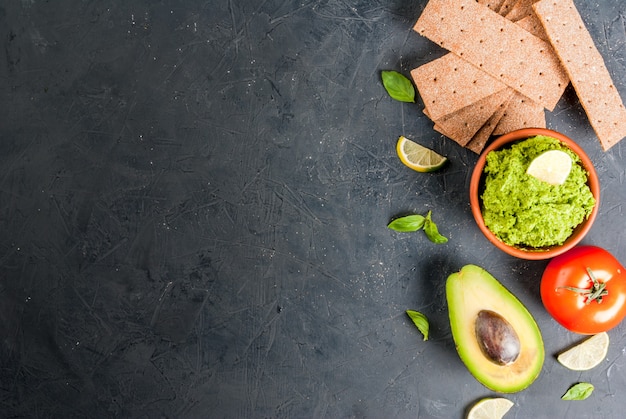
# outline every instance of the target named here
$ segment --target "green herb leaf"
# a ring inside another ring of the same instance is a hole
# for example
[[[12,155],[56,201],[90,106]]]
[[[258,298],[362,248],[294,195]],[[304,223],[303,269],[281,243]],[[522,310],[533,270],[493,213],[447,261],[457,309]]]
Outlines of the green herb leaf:
[[[394,220],[388,224],[388,228],[400,232],[411,232],[416,231],[422,229],[425,223],[425,217],[418,215],[410,215],[401,217]]]
[[[415,102],[415,90],[411,81],[403,75],[395,71],[382,71],[382,81],[385,88],[389,95],[394,99],[403,102]]]
[[[424,226],[424,230],[429,240],[434,243],[438,244],[442,244],[447,243],[448,239],[439,233],[438,230],[437,225],[432,221],[431,216],[431,211],[429,211],[426,217]]]
[[[406,310],[407,315],[409,316],[415,325],[423,335],[423,339],[424,341],[428,340],[429,330],[429,323],[427,317],[421,313],[416,311],[410,310]]]
[[[566,393],[562,397],[563,400],[583,400],[587,398],[593,393],[594,387],[591,383],[581,382],[570,387]]]

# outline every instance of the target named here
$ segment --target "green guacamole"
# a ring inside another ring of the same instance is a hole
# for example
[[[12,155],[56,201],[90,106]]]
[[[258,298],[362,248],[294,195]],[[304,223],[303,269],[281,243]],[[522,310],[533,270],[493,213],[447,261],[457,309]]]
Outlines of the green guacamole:
[[[509,148],[490,152],[486,158],[485,175],[485,188],[481,198],[483,205],[482,211],[485,224],[499,239],[508,244],[521,247],[538,248],[562,244],[572,233],[574,228],[590,215],[595,204],[595,200],[587,184],[587,171],[579,164],[580,158],[566,146],[556,139],[544,136],[537,136],[514,144]],[[574,163],[567,179],[562,185],[551,185],[526,174],[527,167],[535,157],[551,149],[563,150],[570,155]]]

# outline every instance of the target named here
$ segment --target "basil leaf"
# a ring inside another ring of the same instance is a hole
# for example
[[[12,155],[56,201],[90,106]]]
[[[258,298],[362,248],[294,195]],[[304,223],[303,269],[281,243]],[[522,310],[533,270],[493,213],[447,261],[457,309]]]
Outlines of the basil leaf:
[[[423,339],[424,341],[428,340],[429,330],[429,323],[427,317],[421,313],[416,311],[410,310],[406,310],[406,312],[420,332],[423,334]]]
[[[394,220],[388,224],[388,228],[400,232],[411,232],[419,230],[423,228],[425,221],[425,217],[418,215],[410,215],[401,217]]]
[[[570,387],[566,393],[562,397],[563,400],[583,400],[587,398],[591,395],[594,390],[594,387],[591,383],[581,382]]]
[[[429,211],[426,217],[424,226],[424,230],[429,240],[434,243],[438,244],[442,244],[447,243],[448,239],[439,233],[438,230],[437,225],[432,221],[431,216],[431,211]]]
[[[403,102],[408,102],[415,103],[415,90],[411,81],[403,75],[395,71],[382,71],[382,81],[385,88],[389,95],[394,99]]]

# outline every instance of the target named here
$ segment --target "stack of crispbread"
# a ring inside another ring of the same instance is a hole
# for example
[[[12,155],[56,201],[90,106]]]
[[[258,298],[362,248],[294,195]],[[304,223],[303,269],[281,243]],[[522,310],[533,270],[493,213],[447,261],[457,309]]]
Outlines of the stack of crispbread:
[[[424,112],[434,123],[434,129],[474,152],[480,153],[492,135],[499,135],[521,128],[546,126],[545,109],[552,111],[561,97],[570,80],[576,91],[602,146],[606,150],[626,136],[626,110],[602,59],[571,0],[430,0],[415,25],[414,30],[448,50],[448,54],[412,70],[411,74],[425,107]]]

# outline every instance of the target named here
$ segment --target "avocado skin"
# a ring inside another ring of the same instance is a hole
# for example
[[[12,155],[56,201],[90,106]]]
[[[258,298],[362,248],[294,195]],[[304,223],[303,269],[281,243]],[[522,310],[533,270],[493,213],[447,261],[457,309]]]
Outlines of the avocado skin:
[[[494,391],[504,393],[512,393],[520,391],[531,385],[540,374],[545,356],[543,341],[540,330],[531,314],[521,302],[487,271],[477,265],[465,265],[460,271],[449,275],[446,284],[446,295],[452,334],[458,354],[470,373],[484,386]],[[484,354],[476,337],[475,330],[475,322],[481,310],[490,310],[502,316],[514,329],[519,336],[521,345],[519,357],[512,363],[505,365],[496,364]]]

